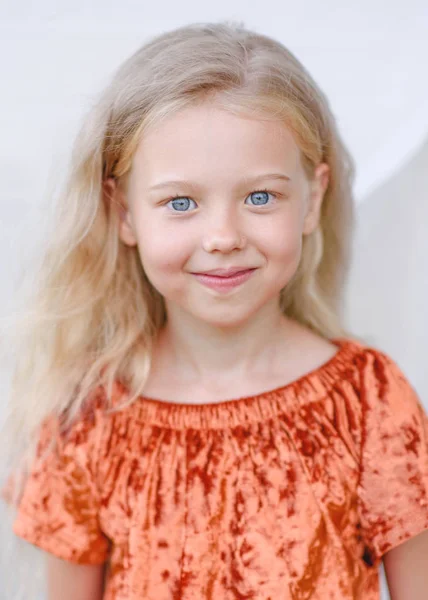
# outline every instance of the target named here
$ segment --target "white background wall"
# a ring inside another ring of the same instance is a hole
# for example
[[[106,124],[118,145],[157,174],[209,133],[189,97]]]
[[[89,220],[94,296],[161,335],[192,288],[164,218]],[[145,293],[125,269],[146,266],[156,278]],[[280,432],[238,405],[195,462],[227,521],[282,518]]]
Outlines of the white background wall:
[[[428,128],[426,60],[428,55],[428,4],[423,0],[392,3],[385,0],[361,0],[357,3],[345,3],[338,0],[288,2],[265,0],[262,4],[239,0],[218,0],[214,3],[160,1],[153,3],[130,0],[95,0],[41,0],[37,1],[2,0],[0,4],[0,73],[1,77],[0,144],[0,273],[2,284],[0,315],[5,318],[14,305],[14,287],[23,265],[30,260],[42,235],[52,190],[59,184],[81,116],[116,67],[151,35],[193,21],[238,20],[254,30],[273,36],[289,47],[309,70],[328,95],[343,136],[355,158],[358,170],[355,188],[358,204],[358,230],[355,242],[354,261],[347,289],[347,318],[350,329],[369,338],[399,361],[428,408],[428,383],[425,360],[428,338],[428,267]],[[6,551],[1,555],[0,578],[10,583],[18,599],[18,582],[40,565],[34,558],[38,554],[27,548],[28,563],[10,572]],[[0,389],[7,390],[8,367],[3,364]],[[5,530],[3,549],[19,543]],[[41,593],[35,588],[34,599]]]

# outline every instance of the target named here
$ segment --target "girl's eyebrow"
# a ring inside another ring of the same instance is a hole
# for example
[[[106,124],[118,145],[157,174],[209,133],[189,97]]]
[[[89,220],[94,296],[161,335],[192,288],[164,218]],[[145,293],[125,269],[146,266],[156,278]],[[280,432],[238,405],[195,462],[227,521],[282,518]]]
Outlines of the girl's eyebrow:
[[[269,173],[265,174],[261,174],[254,177],[247,177],[242,179],[236,186],[238,187],[252,183],[257,183],[258,181],[269,180],[280,180],[291,181],[290,177],[284,174],[278,173]],[[153,190],[165,187],[177,185],[185,186],[196,189],[198,185],[187,180],[169,180],[167,181],[162,181],[151,186],[148,190]]]

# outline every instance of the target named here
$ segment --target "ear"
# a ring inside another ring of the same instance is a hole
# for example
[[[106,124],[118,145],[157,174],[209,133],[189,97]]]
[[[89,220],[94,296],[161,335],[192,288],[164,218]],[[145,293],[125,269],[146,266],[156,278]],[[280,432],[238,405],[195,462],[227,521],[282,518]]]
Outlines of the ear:
[[[325,163],[321,163],[315,168],[314,177],[310,182],[310,188],[307,211],[304,221],[303,231],[303,235],[307,235],[313,232],[319,224],[321,208],[325,193],[329,183],[330,171],[329,165]]]
[[[103,181],[103,192],[105,201],[109,203],[110,209],[118,211],[120,220],[119,231],[119,238],[128,246],[137,246],[137,240],[132,222],[132,216],[127,206],[125,195],[115,179],[109,178]]]

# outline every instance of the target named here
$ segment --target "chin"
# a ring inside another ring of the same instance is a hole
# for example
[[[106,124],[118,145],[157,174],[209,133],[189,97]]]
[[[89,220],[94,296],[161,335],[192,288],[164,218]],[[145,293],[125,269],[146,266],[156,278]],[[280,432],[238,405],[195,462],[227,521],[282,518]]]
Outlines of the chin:
[[[240,310],[236,312],[230,309],[225,308],[225,310],[219,311],[216,315],[216,311],[212,311],[208,314],[197,314],[193,313],[194,318],[207,324],[208,325],[221,329],[230,329],[241,326],[250,320],[258,310],[252,310],[244,311]]]

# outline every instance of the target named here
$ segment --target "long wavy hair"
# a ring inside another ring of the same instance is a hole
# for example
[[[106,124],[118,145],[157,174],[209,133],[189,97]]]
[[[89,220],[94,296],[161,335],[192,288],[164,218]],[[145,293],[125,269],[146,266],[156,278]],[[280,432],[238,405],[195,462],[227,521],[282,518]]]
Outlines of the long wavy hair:
[[[352,192],[354,169],[353,162],[340,137],[328,100],[298,59],[278,41],[230,22],[189,24],[151,39],[121,65],[87,116],[76,138],[64,187],[58,202],[37,271],[36,288],[32,287],[26,311],[13,331],[13,344],[18,343],[5,430],[15,451],[20,447],[19,441],[35,440],[39,424],[50,414],[66,413],[71,420],[93,390],[101,386],[110,391],[115,380],[120,380],[129,390],[127,405],[141,395],[150,369],[153,342],[166,317],[163,299],[146,277],[136,248],[121,243],[118,234],[120,215],[106,198],[104,182],[112,176],[125,188],[135,150],[146,130],[179,111],[213,97],[221,107],[236,114],[276,120],[290,127],[300,149],[303,166],[309,180],[320,161],[329,164],[330,179],[324,198],[319,226],[312,234],[304,237],[301,261],[294,277],[282,292],[281,303],[283,313],[326,338],[350,336],[341,323],[342,294],[350,260],[354,218]]]

